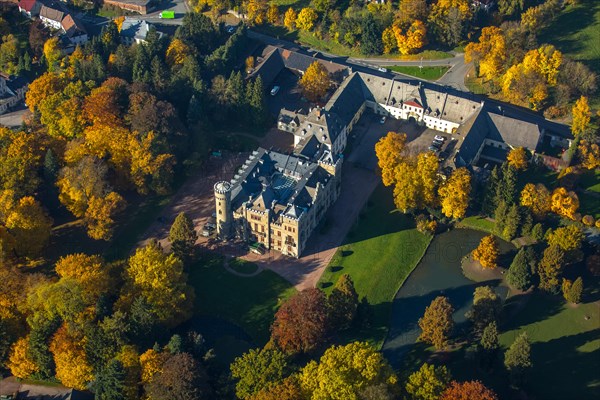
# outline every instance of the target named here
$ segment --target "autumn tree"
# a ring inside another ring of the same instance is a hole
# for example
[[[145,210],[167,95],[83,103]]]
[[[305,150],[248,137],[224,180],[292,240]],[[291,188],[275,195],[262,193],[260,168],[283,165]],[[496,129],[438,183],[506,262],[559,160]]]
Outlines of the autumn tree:
[[[186,284],[187,277],[183,270],[183,264],[174,254],[165,254],[157,241],[153,241],[144,247],[137,249],[134,255],[129,258],[126,273],[132,293],[142,295],[151,306],[158,320],[169,325],[175,325],[190,317],[194,298],[193,288]],[[129,296],[131,292],[125,291],[124,296]]]
[[[471,176],[466,168],[458,168],[452,172],[452,173],[445,183],[441,185],[438,191],[444,215],[455,219],[464,218],[470,200],[471,182]]]
[[[523,332],[517,336],[515,340],[507,350],[504,356],[504,364],[510,374],[512,382],[517,385],[522,384],[526,371],[530,369],[533,365],[531,361],[530,354],[531,350],[527,332]]]
[[[304,96],[315,103],[324,96],[332,85],[331,79],[325,67],[318,61],[314,61],[307,69],[300,80],[300,85],[302,89]]]
[[[600,167],[600,146],[595,143],[591,143],[585,140],[581,140],[579,143],[578,150],[582,166],[587,169],[592,170]]]
[[[542,184],[537,184],[527,183],[521,192],[520,197],[520,204],[523,206],[528,207],[536,218],[540,219],[544,219],[546,215],[551,209],[551,195],[548,189]]]
[[[296,18],[295,22],[295,26],[299,29],[308,32],[313,29],[314,25],[318,18],[318,16],[315,10],[309,7],[306,7],[301,9]],[[304,73],[308,72],[308,70]]]
[[[450,334],[454,325],[452,317],[454,310],[447,297],[441,296],[437,296],[426,309],[423,317],[419,319],[418,324],[421,330],[418,340],[435,346],[438,350],[445,348]]]
[[[269,23],[273,25],[277,24],[279,21],[279,13],[278,8],[276,4],[271,4],[268,8],[266,16]]]
[[[472,309],[468,312],[467,316],[473,324],[473,328],[477,335],[481,335],[485,327],[491,323],[498,321],[502,308],[502,301],[490,286],[480,286],[475,289],[473,300],[473,304]]]
[[[33,360],[29,357],[29,337],[24,337],[19,339],[13,344],[11,348],[7,365],[8,368],[15,377],[22,379],[26,379],[34,373],[38,371],[38,367]]]
[[[180,353],[172,356],[165,361],[161,368],[146,387],[146,391],[150,398],[157,399],[190,400],[201,400],[213,398],[211,389],[208,383],[208,376],[203,366],[188,353]]]
[[[535,253],[532,247],[522,247],[517,253],[510,266],[506,275],[506,279],[509,284],[519,290],[526,290],[532,285],[532,274],[534,270],[536,262]]]
[[[478,381],[470,381],[462,382],[452,381],[447,389],[442,394],[439,400],[498,400],[498,397],[495,392],[488,388]]]
[[[48,67],[48,71],[52,72],[58,69],[58,63],[62,56],[62,52],[60,48],[59,41],[59,37],[53,37],[49,39],[44,43],[43,51],[46,62]]]
[[[84,216],[84,220],[88,228],[87,232],[90,237],[97,240],[110,240],[113,234],[115,223],[114,216],[125,209],[125,201],[122,196],[115,192],[109,192],[104,198],[92,197],[89,202],[88,207]]]
[[[493,235],[489,235],[482,238],[478,246],[472,253],[472,258],[480,263],[484,269],[493,269],[497,267],[497,262],[499,254],[498,244],[497,241]]]
[[[359,302],[352,278],[347,274],[342,274],[338,279],[335,286],[329,296],[328,300],[331,311],[331,315],[332,325],[337,327],[341,330],[348,329],[356,316]]]
[[[88,383],[94,379],[92,368],[87,362],[86,357],[81,341],[69,334],[64,324],[53,336],[49,347],[54,357],[54,361],[56,365],[56,377],[60,380],[63,385],[77,389],[82,390],[86,389]]]
[[[53,221],[47,214],[39,202],[30,196],[19,199],[11,209],[4,210],[7,214],[5,222],[5,226],[9,231],[14,240],[14,250],[18,256],[31,258],[39,256],[49,240]]]
[[[405,55],[414,53],[428,43],[426,37],[427,31],[425,25],[420,20],[414,20],[405,33],[397,24],[392,26],[392,31],[396,40],[396,46],[401,54]]]
[[[568,191],[563,187],[558,187],[552,192],[551,201],[551,211],[559,215],[570,219],[574,219],[575,214],[579,207],[579,201],[578,197],[576,193],[572,191]]]
[[[166,61],[168,65],[172,68],[176,66],[181,66],[189,55],[192,55],[192,49],[180,39],[176,38],[171,41],[166,51]]]
[[[451,379],[451,375],[445,366],[436,367],[435,365],[424,363],[419,370],[411,374],[408,378],[405,387],[406,393],[408,393],[410,400],[437,400],[448,385]]]
[[[473,62],[478,69],[479,75],[486,80],[495,80],[502,74],[507,56],[507,52],[503,29],[493,26],[482,28],[478,42],[471,42],[465,48],[465,62]]]
[[[591,116],[591,112],[588,103],[587,97],[581,96],[576,102],[572,109],[572,113],[573,119],[572,123],[571,130],[574,136],[578,136],[586,132],[588,128],[590,122]]]
[[[101,295],[105,294],[111,290],[112,280],[108,267],[100,256],[96,255],[88,255],[81,253],[64,256],[59,259],[55,266],[55,270],[59,277],[63,278],[72,279],[79,283],[90,303],[95,303],[99,299]]]
[[[311,352],[324,343],[326,338],[329,333],[330,321],[329,309],[325,295],[319,289],[314,288],[304,290],[293,296],[284,303],[275,314],[275,320],[271,328],[271,338],[278,347],[284,352],[288,354]]]
[[[382,179],[384,186],[390,186],[396,182],[397,176],[395,172],[397,167],[403,159],[403,155],[406,145],[406,134],[400,134],[393,132],[388,132],[386,136],[382,137],[375,145],[375,150],[378,160],[378,165],[381,171]]]
[[[563,297],[569,302],[573,304],[577,304],[581,302],[581,298],[583,290],[583,281],[581,277],[579,277],[573,282],[567,279],[563,279],[562,284],[562,289]]]
[[[423,21],[427,16],[427,4],[426,0],[400,0],[399,5],[398,22],[404,25],[409,25],[412,21],[419,20]]]
[[[467,24],[471,19],[473,15],[470,4],[467,0],[437,0],[432,6],[428,17],[428,21],[432,29],[435,36],[439,42],[451,46],[458,44],[462,38]]]
[[[10,129],[0,126],[0,190],[12,191],[13,197],[18,198],[31,195],[35,193],[40,183],[38,172],[41,166],[41,153],[40,149],[41,145],[38,135],[30,134],[20,130],[16,132]]]
[[[236,387],[236,394],[238,398],[243,399],[255,398],[253,396],[261,391],[277,385],[284,379],[288,371],[287,355],[276,349],[251,349],[240,357],[236,358],[230,367],[232,376],[237,380]]]
[[[518,147],[510,150],[507,156],[507,160],[508,164],[517,170],[523,170],[527,169],[528,164],[527,151],[522,147]]]
[[[539,285],[540,289],[554,293],[558,292],[560,283],[559,277],[564,263],[564,252],[556,245],[551,245],[544,250],[542,258],[538,266],[538,272],[540,280]]]
[[[173,253],[182,261],[188,261],[193,255],[195,243],[198,237],[191,219],[182,211],[176,218],[170,229],[169,236]]]
[[[398,380],[392,369],[384,358],[383,355],[365,342],[354,342],[344,346],[333,346],[326,350],[319,362],[311,361],[301,370],[299,377],[300,385],[309,398],[338,400],[357,399],[361,389],[366,387],[381,384],[391,387],[397,384]]]
[[[290,32],[296,29],[296,21],[298,16],[296,12],[293,8],[289,7],[284,16],[284,25]]]

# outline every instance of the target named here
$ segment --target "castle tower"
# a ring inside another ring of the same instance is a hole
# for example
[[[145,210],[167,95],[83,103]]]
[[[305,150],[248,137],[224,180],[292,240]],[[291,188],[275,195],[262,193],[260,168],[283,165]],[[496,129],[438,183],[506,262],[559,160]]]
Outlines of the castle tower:
[[[217,236],[222,239],[226,239],[230,238],[232,231],[233,214],[231,208],[231,184],[226,181],[219,181],[214,186],[214,194],[215,198],[216,214]]]

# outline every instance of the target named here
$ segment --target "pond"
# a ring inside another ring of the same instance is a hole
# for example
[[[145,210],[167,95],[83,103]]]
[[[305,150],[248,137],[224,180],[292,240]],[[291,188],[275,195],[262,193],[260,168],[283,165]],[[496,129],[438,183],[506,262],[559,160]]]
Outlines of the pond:
[[[453,317],[455,322],[455,334],[459,333],[467,327],[465,314],[471,306],[473,293],[477,286],[486,285],[494,286],[500,297],[505,298],[508,291],[506,287],[499,286],[501,280],[495,280],[477,283],[466,278],[462,273],[461,264],[462,258],[476,248],[482,238],[486,233],[469,229],[455,229],[436,236],[432,241],[424,257],[402,286],[394,298],[389,332],[382,349],[384,354],[394,368],[398,368],[401,364],[402,357],[411,349],[419,335],[418,320],[423,316],[425,309],[435,297],[442,295],[448,297],[455,310]],[[515,249],[512,244],[499,240],[500,253],[512,253]]]

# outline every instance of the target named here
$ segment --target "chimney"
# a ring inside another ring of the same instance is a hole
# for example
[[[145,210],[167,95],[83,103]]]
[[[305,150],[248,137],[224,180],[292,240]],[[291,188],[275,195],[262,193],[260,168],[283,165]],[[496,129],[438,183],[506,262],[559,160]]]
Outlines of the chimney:
[[[319,118],[321,117],[322,113],[322,109],[320,107],[316,107],[315,110],[315,115]]]

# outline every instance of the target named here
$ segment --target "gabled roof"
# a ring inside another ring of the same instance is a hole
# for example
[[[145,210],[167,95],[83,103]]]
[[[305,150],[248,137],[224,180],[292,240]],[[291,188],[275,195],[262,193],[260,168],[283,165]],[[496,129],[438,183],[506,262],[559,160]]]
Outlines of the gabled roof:
[[[284,69],[284,65],[279,53],[274,47],[270,52],[271,53],[266,54],[260,63],[255,69],[249,76],[249,78],[254,78],[260,76],[263,82],[263,87],[269,87],[274,81],[280,72]]]
[[[86,34],[86,30],[82,24],[77,22],[69,13],[64,18],[61,23],[63,30],[66,32],[67,36],[71,37]]]
[[[63,11],[43,5],[40,11],[40,17],[43,17],[53,21],[54,21],[61,23],[65,15]]]
[[[123,22],[120,33],[121,36],[133,39],[145,40],[150,29],[151,25],[144,20],[137,19],[131,18],[126,17]]]
[[[487,112],[490,129],[487,138],[498,141],[502,141],[513,147],[523,147],[529,150],[536,150],[542,135],[540,128],[537,124],[489,112]]]
[[[357,73],[353,73],[350,77],[345,80],[340,87],[334,94],[328,102],[325,107],[330,112],[337,115],[341,123],[346,127],[352,120],[365,101],[363,85],[362,81]]]
[[[36,5],[37,1],[38,0],[20,0],[18,4],[19,8],[20,8],[28,12],[31,12]]]

